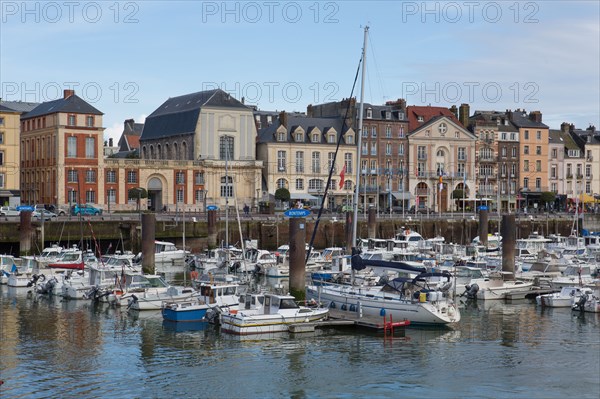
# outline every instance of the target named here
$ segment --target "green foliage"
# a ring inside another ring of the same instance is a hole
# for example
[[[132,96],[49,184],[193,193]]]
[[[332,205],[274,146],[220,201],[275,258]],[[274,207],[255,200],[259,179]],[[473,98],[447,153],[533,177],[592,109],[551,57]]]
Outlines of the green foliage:
[[[128,198],[134,200],[141,199],[149,197],[148,196],[147,190],[141,187],[137,187],[130,189],[128,193]]]
[[[291,196],[289,190],[285,188],[280,188],[276,190],[275,195],[275,199],[276,199],[283,202],[288,201],[290,200]]]
[[[455,199],[464,198],[464,194],[463,190],[459,189],[455,189],[452,193],[452,198]]]
[[[556,198],[556,194],[553,192],[546,191],[541,193],[540,198],[541,202],[545,203],[546,204],[554,202]]]

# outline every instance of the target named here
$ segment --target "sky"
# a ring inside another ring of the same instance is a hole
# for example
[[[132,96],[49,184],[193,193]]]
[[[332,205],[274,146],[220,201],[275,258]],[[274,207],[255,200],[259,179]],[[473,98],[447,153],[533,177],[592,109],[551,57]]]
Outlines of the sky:
[[[556,130],[565,121],[585,130],[591,123],[600,129],[600,2],[596,1],[267,1],[69,1],[32,2],[0,0],[0,96],[3,100],[42,102],[62,97],[62,89],[69,88],[104,113],[105,138],[119,139],[126,119],[142,121],[168,98],[219,87],[246,103],[268,111],[306,111],[306,106],[360,95],[360,79],[352,90],[363,47],[364,29],[368,25],[364,102],[378,104],[404,97],[409,105],[428,105],[448,107],[468,102],[471,110],[541,110],[544,123]]]

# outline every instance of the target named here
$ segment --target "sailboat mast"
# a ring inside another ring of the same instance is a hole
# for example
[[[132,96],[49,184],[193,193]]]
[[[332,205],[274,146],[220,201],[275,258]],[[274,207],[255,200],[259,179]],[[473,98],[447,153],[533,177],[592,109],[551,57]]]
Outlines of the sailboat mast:
[[[361,87],[360,99],[359,114],[357,149],[356,180],[353,205],[354,205],[352,236],[352,247],[356,246],[357,238],[357,222],[358,214],[359,192],[361,172],[362,133],[363,127],[364,99],[364,86],[366,71],[366,50],[369,26],[364,27],[364,39],[362,55]]]

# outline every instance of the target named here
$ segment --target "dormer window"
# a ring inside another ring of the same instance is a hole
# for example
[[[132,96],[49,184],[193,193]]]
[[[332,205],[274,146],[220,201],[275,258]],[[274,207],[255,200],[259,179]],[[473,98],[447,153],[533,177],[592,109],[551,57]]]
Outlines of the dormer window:
[[[366,118],[371,119],[372,117],[372,109],[370,108],[368,108],[366,112]]]
[[[391,118],[391,113],[390,111],[386,111],[385,114],[385,118],[388,120],[392,119]]]
[[[329,134],[328,137],[328,143],[333,144],[337,143],[336,142],[336,138],[334,134]]]
[[[346,144],[354,144],[354,139],[353,135],[347,135],[346,138]]]
[[[267,125],[271,125],[272,123],[272,117],[271,115],[267,115]]]
[[[423,122],[424,120],[423,116],[417,116],[417,121],[419,122]]]
[[[277,141],[282,142],[284,142],[286,137],[286,133],[284,132],[278,132],[277,135]]]
[[[317,133],[313,134],[312,135],[312,142],[314,143],[318,143],[319,141],[319,134]]]
[[[295,141],[297,142],[301,142],[305,141],[303,139],[303,134],[301,132],[297,132],[295,135]]]

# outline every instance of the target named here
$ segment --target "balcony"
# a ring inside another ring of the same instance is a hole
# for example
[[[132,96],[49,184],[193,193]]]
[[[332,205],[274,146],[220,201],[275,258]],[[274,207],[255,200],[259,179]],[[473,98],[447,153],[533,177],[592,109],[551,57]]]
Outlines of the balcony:
[[[427,160],[427,154],[419,153],[417,155],[417,159],[422,161]]]
[[[479,159],[480,162],[493,162],[497,161],[498,158],[492,155],[490,156],[481,156]]]
[[[583,174],[578,173],[576,176],[576,177],[578,180],[582,180],[583,178]]]
[[[573,174],[571,173],[567,173],[566,176],[567,179],[571,179],[573,178]]]
[[[416,189],[415,192],[416,196],[427,196],[429,190],[425,188],[420,188],[422,189]]]
[[[585,176],[586,180],[592,180],[593,176],[592,174],[589,174]]]
[[[593,161],[593,157],[594,156],[590,155],[586,157],[586,161],[591,162]]]

